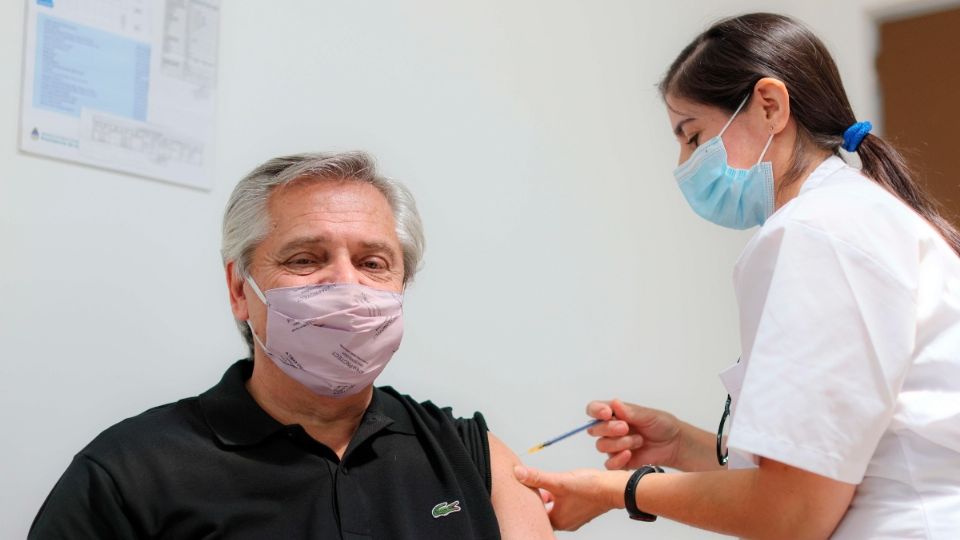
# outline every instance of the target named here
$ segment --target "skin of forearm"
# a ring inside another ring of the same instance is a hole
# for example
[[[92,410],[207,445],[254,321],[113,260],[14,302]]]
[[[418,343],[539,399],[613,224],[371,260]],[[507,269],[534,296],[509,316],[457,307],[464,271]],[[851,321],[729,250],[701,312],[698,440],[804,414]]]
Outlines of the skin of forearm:
[[[681,440],[678,448],[677,461],[669,466],[687,472],[710,471],[722,470],[726,468],[720,465],[716,456],[716,434],[681,421],[680,426]]]
[[[647,512],[696,527],[749,539],[817,539],[829,537],[849,504],[849,498],[832,494],[823,498],[818,494],[815,485],[801,480],[795,482],[791,474],[776,470],[747,469],[743,470],[663,474],[647,474],[637,486],[636,499],[638,507]]]

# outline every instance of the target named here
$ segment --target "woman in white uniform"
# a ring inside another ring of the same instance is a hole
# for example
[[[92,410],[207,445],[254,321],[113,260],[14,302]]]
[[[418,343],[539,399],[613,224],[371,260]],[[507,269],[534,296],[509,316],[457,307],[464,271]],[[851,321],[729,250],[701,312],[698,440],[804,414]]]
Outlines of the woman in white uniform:
[[[741,360],[720,375],[730,395],[723,423],[731,429],[728,438],[691,426],[666,412],[616,401],[589,403],[588,415],[606,421],[591,429],[610,471],[588,470],[554,473],[518,468],[517,475],[527,485],[545,489],[553,500],[551,518],[556,528],[572,530],[609,509],[626,508],[634,519],[651,520],[661,516],[706,529],[747,538],[960,539],[960,236],[917,185],[899,154],[854,117],[835,65],[821,41],[797,22],[779,15],[752,14],[721,21],[696,38],[675,60],[660,86],[680,148],[680,164],[674,176],[695,213],[719,225],[740,229],[761,226],[744,250],[733,273],[741,328]],[[863,169],[848,166],[839,150],[858,153]],[[660,466],[681,470],[663,475]]]

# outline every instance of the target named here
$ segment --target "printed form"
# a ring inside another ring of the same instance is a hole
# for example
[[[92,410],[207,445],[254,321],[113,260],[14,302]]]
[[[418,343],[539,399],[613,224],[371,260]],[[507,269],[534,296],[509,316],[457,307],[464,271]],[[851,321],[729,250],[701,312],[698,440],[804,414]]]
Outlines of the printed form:
[[[111,169],[210,190],[213,177],[219,0],[27,0],[20,148],[27,152]]]

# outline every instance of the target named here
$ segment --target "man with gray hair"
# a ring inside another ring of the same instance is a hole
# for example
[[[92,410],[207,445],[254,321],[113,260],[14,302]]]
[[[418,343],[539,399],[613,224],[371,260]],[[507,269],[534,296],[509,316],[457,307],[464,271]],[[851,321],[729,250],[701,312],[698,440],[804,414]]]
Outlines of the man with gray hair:
[[[540,495],[515,481],[513,470],[519,459],[487,429],[482,415],[457,419],[449,410],[372,384],[399,346],[403,330],[402,294],[419,266],[424,247],[422,227],[412,194],[400,183],[377,174],[373,161],[363,153],[293,155],[269,160],[239,182],[229,200],[223,222],[222,254],[233,315],[250,349],[250,358],[232,364],[218,384],[199,396],[155,408],[107,429],[76,456],[37,514],[29,538],[239,538],[434,539],[553,538]]]

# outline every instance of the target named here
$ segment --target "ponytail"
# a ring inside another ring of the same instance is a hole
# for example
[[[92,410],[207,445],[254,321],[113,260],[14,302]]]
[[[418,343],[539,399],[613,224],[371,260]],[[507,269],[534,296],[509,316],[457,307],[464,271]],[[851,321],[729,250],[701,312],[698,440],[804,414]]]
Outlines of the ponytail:
[[[960,231],[941,215],[938,205],[913,179],[910,169],[901,154],[879,137],[867,134],[856,149],[862,164],[862,172],[867,176],[897,196],[933,226],[943,237],[956,253],[960,256]]]

